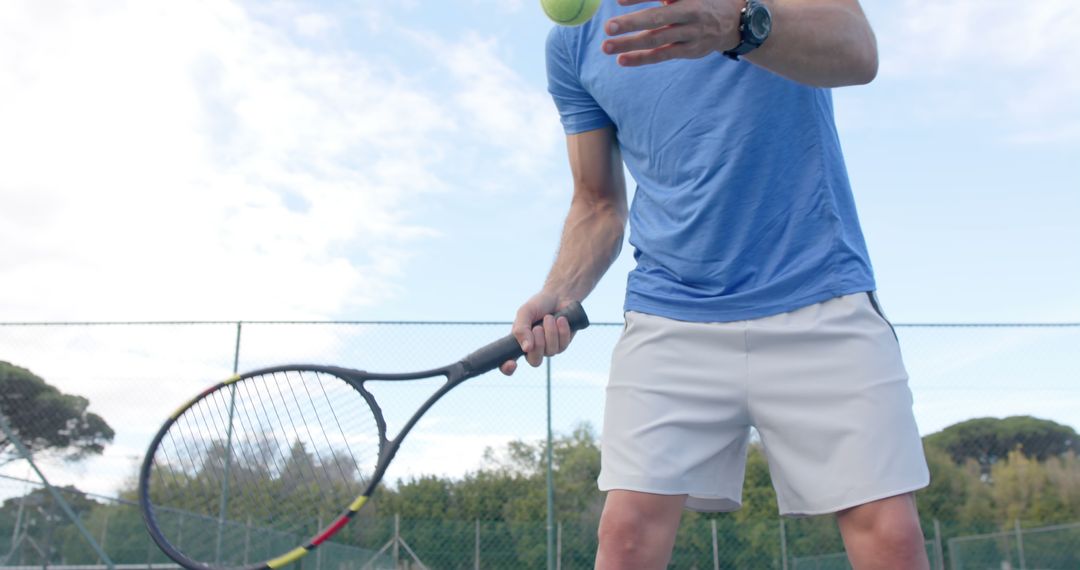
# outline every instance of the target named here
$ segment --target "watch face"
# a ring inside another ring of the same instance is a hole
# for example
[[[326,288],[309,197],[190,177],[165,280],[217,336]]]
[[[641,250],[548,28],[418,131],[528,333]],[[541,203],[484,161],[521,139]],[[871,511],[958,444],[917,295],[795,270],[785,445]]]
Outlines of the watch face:
[[[758,4],[751,9],[748,15],[748,30],[751,36],[760,43],[767,39],[771,30],[771,15],[765,6]]]

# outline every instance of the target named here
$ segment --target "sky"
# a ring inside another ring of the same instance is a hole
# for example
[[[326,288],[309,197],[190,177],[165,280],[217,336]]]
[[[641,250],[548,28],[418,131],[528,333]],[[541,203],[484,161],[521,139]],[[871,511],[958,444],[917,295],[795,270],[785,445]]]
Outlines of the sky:
[[[545,85],[543,43],[551,25],[533,0],[236,2],[14,0],[0,3],[0,322],[210,320],[367,320],[508,321],[520,303],[539,288],[552,261],[571,192],[563,135]],[[863,6],[877,34],[882,65],[873,84],[834,90],[838,128],[885,310],[894,322],[1080,322],[1080,2],[1052,0],[1022,6],[1003,0],[864,0]],[[629,246],[585,303],[593,321],[620,322],[623,287],[633,259]],[[4,353],[22,354],[62,385],[71,371],[23,345],[0,346]],[[1027,341],[1014,338],[984,344],[970,355],[1022,349]],[[92,388],[92,400],[106,407],[125,387]],[[1070,419],[1057,391],[1054,418]],[[129,370],[151,369],[145,354]],[[99,341],[115,349],[123,340]]]
[[[545,88],[543,42],[550,25],[535,2],[495,0],[376,2],[67,2],[4,2],[0,21],[0,321],[46,320],[355,319],[508,320],[522,300],[539,288],[553,258],[570,194],[562,131]],[[1080,6],[1070,0],[1050,0],[1017,10],[1014,1],[877,1],[863,2],[879,39],[882,67],[874,84],[835,90],[838,125],[885,307],[895,321],[1080,321],[1080,223],[1080,41]],[[586,305],[597,320],[620,320],[623,286],[632,261],[628,247]]]

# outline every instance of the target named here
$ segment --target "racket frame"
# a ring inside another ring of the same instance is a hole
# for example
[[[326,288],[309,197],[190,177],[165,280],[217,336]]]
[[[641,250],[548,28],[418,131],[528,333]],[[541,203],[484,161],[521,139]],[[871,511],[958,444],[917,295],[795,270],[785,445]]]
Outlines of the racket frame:
[[[422,371],[401,373],[376,373],[335,366],[311,364],[282,365],[264,368],[233,376],[208,388],[175,410],[154,436],[139,471],[139,501],[145,525],[153,541],[171,559],[190,570],[264,570],[281,568],[302,558],[345,527],[373,494],[405,438],[426,412],[448,392],[465,381],[492,370],[503,362],[521,357],[523,353],[516,339],[508,335],[477,350],[453,364]],[[157,449],[171,427],[182,414],[210,395],[250,378],[284,372],[313,372],[331,375],[347,383],[363,397],[372,410],[379,431],[379,451],[376,466],[363,492],[355,498],[333,522],[321,529],[304,544],[272,559],[253,565],[229,567],[208,565],[189,558],[171,545],[160,528],[150,496],[150,479]],[[441,377],[446,379],[416,410],[393,439],[386,438],[386,422],[374,396],[362,384],[371,381],[408,381]],[[575,302],[554,315],[567,317],[572,331],[584,330],[589,324],[588,317],[579,303]]]

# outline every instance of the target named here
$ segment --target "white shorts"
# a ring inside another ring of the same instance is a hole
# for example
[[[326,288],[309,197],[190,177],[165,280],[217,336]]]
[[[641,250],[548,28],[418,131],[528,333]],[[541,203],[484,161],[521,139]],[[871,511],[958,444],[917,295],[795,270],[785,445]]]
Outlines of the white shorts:
[[[739,508],[751,425],[757,429],[766,455],[781,514],[798,516],[828,513],[927,487],[929,474],[912,409],[912,399],[895,332],[878,308],[872,293],[856,293],[767,318],[723,323],[695,323],[632,312],[626,315],[626,327],[614,351],[605,409],[599,482],[601,490],[619,489],[669,495],[687,494],[686,508],[704,511],[731,511]]]

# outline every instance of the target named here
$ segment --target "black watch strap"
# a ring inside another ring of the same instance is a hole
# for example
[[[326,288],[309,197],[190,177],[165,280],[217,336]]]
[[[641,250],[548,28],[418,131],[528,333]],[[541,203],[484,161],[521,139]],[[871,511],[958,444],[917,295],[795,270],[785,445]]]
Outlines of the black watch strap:
[[[761,45],[752,43],[744,39],[740,43],[736,48],[724,52],[722,54],[738,62],[740,56],[747,54]]]
[[[740,24],[739,28],[740,36],[740,42],[734,49],[723,52],[724,55],[734,60],[738,61],[741,56],[751,52],[762,45],[767,37],[758,37],[751,28],[751,17],[753,12],[764,10],[767,15],[769,10],[757,0],[747,0],[746,4],[742,9],[740,13]]]

